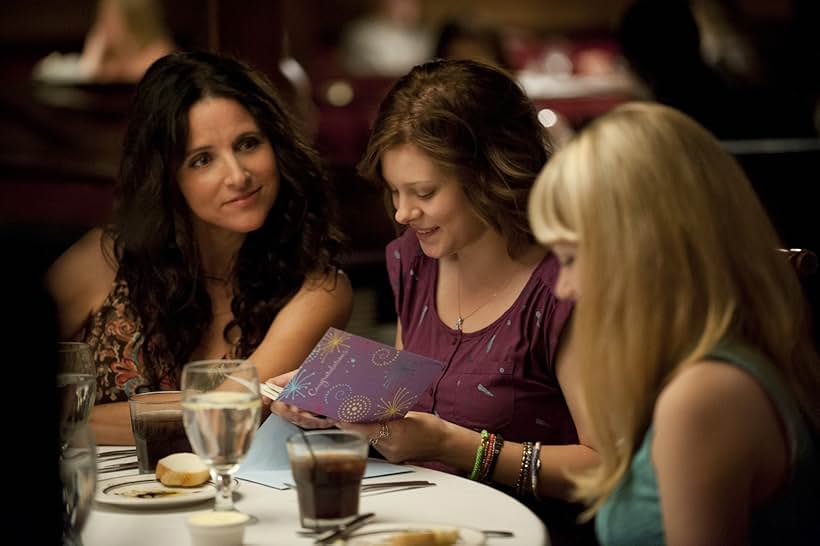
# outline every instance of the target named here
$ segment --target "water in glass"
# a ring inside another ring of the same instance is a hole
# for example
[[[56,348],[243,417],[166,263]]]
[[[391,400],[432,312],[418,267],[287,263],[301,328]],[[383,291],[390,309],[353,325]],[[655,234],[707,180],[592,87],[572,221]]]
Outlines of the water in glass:
[[[219,511],[235,510],[233,502],[232,476],[247,453],[260,422],[261,402],[257,372],[253,363],[246,360],[209,360],[188,363],[183,369],[181,383],[184,426],[194,452],[209,466],[217,488],[214,510]]]

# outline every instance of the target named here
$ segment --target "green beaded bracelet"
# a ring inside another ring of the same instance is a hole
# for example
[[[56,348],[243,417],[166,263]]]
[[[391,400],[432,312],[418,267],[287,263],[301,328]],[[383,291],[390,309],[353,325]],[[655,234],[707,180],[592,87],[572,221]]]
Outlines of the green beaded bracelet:
[[[489,437],[489,434],[487,430],[482,430],[481,435],[481,441],[476,451],[476,455],[474,465],[470,474],[469,479],[473,480],[477,480],[479,476],[482,461]]]

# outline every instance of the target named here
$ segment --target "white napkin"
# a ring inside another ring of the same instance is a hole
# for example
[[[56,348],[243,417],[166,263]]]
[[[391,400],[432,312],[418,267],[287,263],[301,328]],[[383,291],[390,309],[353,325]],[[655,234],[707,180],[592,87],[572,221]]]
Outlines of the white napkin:
[[[256,483],[278,489],[289,489],[288,483],[294,483],[287,452],[286,441],[289,436],[298,432],[299,428],[275,414],[271,414],[257,431],[247,455],[241,464],[235,476],[239,479]],[[374,477],[413,472],[411,468],[399,465],[391,464],[381,460],[370,458],[365,469],[364,478]]]

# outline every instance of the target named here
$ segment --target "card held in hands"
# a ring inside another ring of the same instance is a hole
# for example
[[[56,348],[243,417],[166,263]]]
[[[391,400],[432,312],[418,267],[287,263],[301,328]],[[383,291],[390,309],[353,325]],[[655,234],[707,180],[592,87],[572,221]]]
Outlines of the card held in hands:
[[[279,395],[277,400],[338,421],[358,423],[384,422],[404,416],[434,379],[442,373],[442,365],[438,361],[330,327]]]

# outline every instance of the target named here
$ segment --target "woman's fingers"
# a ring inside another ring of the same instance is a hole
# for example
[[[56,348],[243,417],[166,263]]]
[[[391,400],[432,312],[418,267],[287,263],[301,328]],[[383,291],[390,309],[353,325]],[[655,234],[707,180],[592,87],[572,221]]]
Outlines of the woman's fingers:
[[[300,409],[296,407],[282,402],[272,401],[270,405],[271,411],[286,420],[303,428],[329,428],[335,426],[336,422],[332,419],[328,419]]]

